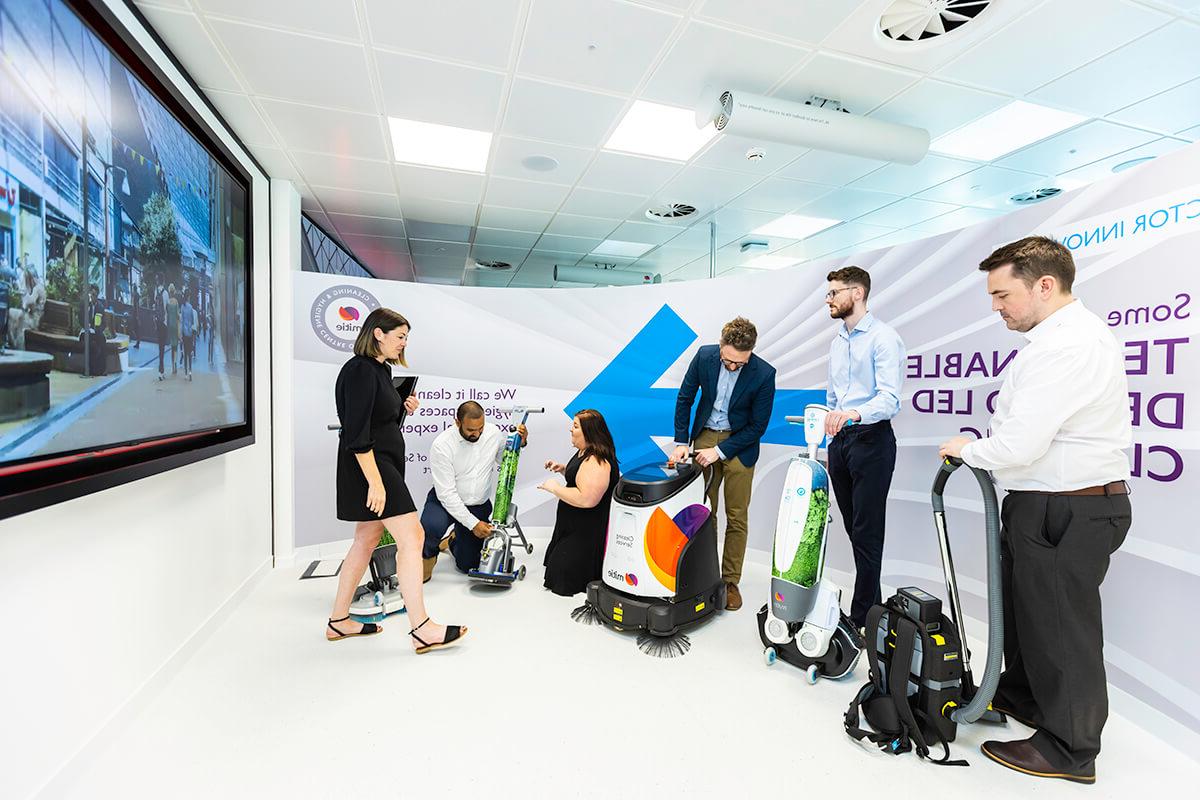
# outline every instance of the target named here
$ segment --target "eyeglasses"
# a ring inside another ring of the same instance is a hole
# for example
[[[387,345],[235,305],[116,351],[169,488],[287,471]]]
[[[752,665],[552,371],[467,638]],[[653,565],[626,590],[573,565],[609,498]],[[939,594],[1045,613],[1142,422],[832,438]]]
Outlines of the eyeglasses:
[[[857,288],[853,286],[843,287],[836,289],[828,291],[825,295],[825,300],[830,300],[836,297],[837,293],[855,288]]]
[[[721,363],[732,371],[736,371],[749,363],[749,360],[743,361],[734,361],[729,359],[721,358]]]

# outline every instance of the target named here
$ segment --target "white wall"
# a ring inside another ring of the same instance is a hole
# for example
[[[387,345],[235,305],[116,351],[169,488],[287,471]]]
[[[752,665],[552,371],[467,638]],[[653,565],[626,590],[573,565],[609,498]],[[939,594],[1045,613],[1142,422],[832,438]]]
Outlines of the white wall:
[[[25,797],[72,772],[66,765],[111,724],[110,733],[125,718],[138,691],[171,674],[172,658],[197,641],[209,622],[270,565],[272,536],[271,455],[270,243],[268,183],[247,159],[254,181],[254,378],[256,443],[250,447],[0,523],[0,605],[4,620],[0,684],[0,797]],[[179,86],[185,83],[120,0],[104,0]],[[188,88],[183,89],[214,127],[219,127]],[[242,150],[227,136],[227,145],[241,157]]]

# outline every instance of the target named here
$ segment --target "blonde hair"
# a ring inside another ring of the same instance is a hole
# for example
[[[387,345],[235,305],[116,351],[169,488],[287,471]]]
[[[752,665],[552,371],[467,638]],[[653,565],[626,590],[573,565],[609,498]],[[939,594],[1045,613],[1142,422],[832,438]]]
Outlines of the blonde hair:
[[[378,343],[372,332],[377,328],[386,334],[400,327],[408,327],[411,331],[411,324],[404,316],[390,309],[384,308],[378,308],[368,314],[358,334],[353,348],[354,354],[374,359],[378,359],[382,354]],[[389,363],[401,365],[407,367],[404,349],[402,349],[398,358],[394,360],[388,359]]]

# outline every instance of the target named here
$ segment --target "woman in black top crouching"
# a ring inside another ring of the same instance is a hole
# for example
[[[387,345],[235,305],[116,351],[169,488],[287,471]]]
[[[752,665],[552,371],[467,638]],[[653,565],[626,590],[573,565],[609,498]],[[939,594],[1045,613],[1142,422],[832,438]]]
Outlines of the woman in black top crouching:
[[[327,625],[326,636],[330,641],[382,632],[382,626],[349,620],[349,608],[356,588],[386,527],[397,543],[397,579],[410,621],[423,620],[409,632],[418,655],[457,642],[468,632],[466,627],[433,624],[423,605],[421,549],[424,537],[413,500],[404,482],[405,448],[399,424],[402,407],[412,414],[419,404],[414,395],[402,403],[391,381],[391,364],[406,365],[405,350],[411,325],[402,315],[383,307],[368,314],[354,346],[355,355],[342,367],[335,386],[336,408],[341,425],[337,463],[337,518],[356,522],[354,541],[342,565],[332,614]]]

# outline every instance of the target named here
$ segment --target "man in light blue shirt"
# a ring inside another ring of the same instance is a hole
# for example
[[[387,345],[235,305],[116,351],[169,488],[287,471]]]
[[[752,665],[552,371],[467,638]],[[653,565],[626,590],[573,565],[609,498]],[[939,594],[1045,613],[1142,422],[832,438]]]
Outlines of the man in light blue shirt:
[[[826,300],[832,319],[842,320],[830,349],[827,403],[831,410],[826,419],[826,434],[831,437],[828,452],[830,480],[853,550],[857,572],[850,616],[854,626],[863,627],[870,607],[881,602],[880,578],[884,543],[886,501],[896,461],[896,441],[890,420],[899,410],[905,346],[894,329],[870,315],[866,303],[870,290],[870,276],[866,271],[852,265],[829,273]]]

